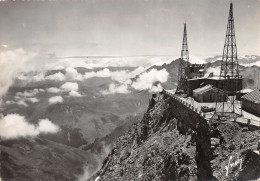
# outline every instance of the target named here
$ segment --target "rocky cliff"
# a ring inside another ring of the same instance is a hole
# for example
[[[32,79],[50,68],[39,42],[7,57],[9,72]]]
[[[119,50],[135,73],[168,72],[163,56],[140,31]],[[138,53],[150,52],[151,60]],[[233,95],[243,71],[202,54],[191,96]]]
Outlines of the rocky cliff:
[[[256,179],[260,177],[260,158],[259,154],[255,152],[257,144],[257,141],[260,137],[260,131],[251,129],[232,122],[213,123],[211,124],[202,118],[197,116],[180,105],[173,99],[163,93],[158,95],[154,95],[149,104],[148,110],[144,114],[143,119],[131,126],[128,132],[117,140],[108,156],[103,162],[102,168],[93,176],[89,179],[94,181],[111,180],[140,180],[144,181],[157,180],[242,180]]]

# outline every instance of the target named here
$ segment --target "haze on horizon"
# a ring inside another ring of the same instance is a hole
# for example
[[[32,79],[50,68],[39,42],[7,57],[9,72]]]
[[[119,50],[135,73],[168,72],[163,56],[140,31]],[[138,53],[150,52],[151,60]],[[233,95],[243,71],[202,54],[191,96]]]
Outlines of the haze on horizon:
[[[52,1],[43,1],[28,2],[16,1],[0,2],[0,43],[3,47],[8,46],[9,49],[22,48],[28,50],[36,50],[45,53],[53,53],[64,56],[77,55],[119,55],[123,56],[140,55],[172,55],[177,56],[180,54],[183,29],[183,23],[187,22],[188,41],[190,54],[197,56],[217,55],[222,53],[228,17],[229,6],[230,0],[120,0]],[[260,24],[258,23],[260,18],[260,0],[233,0],[237,46],[239,54],[260,54]]]

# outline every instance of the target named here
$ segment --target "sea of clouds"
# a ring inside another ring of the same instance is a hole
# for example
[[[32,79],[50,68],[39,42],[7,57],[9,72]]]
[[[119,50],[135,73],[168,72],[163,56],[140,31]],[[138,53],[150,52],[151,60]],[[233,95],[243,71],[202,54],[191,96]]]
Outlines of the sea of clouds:
[[[109,77],[116,82],[110,85],[108,90],[104,90],[101,92],[105,94],[116,93],[127,93],[130,91],[125,87],[129,86],[140,91],[141,87],[137,84],[143,84],[142,79],[135,83],[131,82],[131,79],[143,72],[149,67],[153,65],[161,65],[165,63],[169,63],[179,57],[165,56],[137,56],[115,57],[57,57],[47,58],[47,56],[38,52],[28,52],[21,48],[20,49],[10,50],[0,52],[0,63],[2,70],[0,73],[0,84],[1,88],[0,93],[0,97],[5,94],[9,87],[12,85],[14,78],[24,81],[25,83],[32,82],[37,82],[46,80],[57,81],[82,81],[94,77]],[[155,87],[151,85],[156,81],[165,80],[166,75],[167,75],[165,71],[157,72],[154,70],[149,73],[149,75],[154,74],[151,81],[149,76],[147,76],[150,85],[146,85],[142,88],[152,91],[155,91],[161,87],[159,85]],[[76,67],[84,67],[90,69],[98,67],[102,67],[105,69],[98,71],[92,71],[88,72],[83,75],[77,72]],[[133,71],[122,70],[120,71],[111,71],[105,67],[139,67]],[[56,70],[59,69],[65,69],[65,74],[61,72],[54,73],[54,74],[45,76],[46,70]],[[203,62],[203,60],[196,57],[190,59],[193,60],[197,63]],[[27,73],[31,71],[38,71],[38,73],[33,75]],[[79,94],[71,91],[70,95],[79,96]],[[156,75],[161,74],[156,79]]]
[[[111,78],[112,82],[107,88],[99,89],[99,93],[104,95],[115,94],[128,94],[135,90],[147,90],[150,92],[157,92],[163,90],[162,83],[168,82],[167,81],[169,74],[165,69],[160,70],[154,69],[147,69],[153,65],[161,65],[165,63],[169,63],[178,57],[164,56],[145,56],[123,57],[58,57],[54,56],[50,58],[38,52],[29,52],[22,49],[17,49],[13,50],[4,51],[0,53],[0,64],[3,71],[0,72],[0,98],[4,95],[12,84],[14,80],[18,80],[24,86],[30,83],[35,83],[43,81],[50,81],[57,82],[57,86],[44,89],[36,89],[28,91],[16,93],[14,98],[5,102],[7,104],[16,104],[20,106],[27,107],[31,104],[34,104],[42,101],[37,95],[44,92],[51,94],[47,101],[50,104],[55,104],[62,103],[66,100],[64,96],[69,97],[78,97],[87,96],[86,94],[80,91],[80,82],[96,77],[97,78]],[[117,70],[107,68],[108,67],[137,67],[134,69]],[[79,67],[84,67],[90,69],[84,73],[79,73],[76,68]],[[191,59],[197,63],[203,63],[203,60],[196,57],[191,56]],[[54,74],[47,73],[48,70],[56,70]],[[99,67],[98,71],[94,70],[94,68]]]
[[[17,92],[13,98],[5,102],[5,104],[16,104],[20,106],[27,107],[31,104],[35,104],[44,100],[40,95],[48,92],[49,96],[46,101],[50,104],[57,104],[62,103],[66,100],[65,97],[78,97],[87,96],[79,89],[80,82],[96,77],[101,78],[111,78],[112,82],[107,88],[102,89],[99,93],[104,95],[115,94],[125,94],[130,93],[134,90],[147,90],[150,92],[157,92],[163,89],[161,84],[167,81],[169,74],[165,69],[160,70],[154,69],[147,69],[153,65],[161,65],[165,63],[169,63],[177,58],[169,56],[146,56],[124,57],[55,57],[49,58],[45,55],[38,52],[29,52],[20,48],[21,49],[9,50],[0,52],[0,64],[1,68],[0,77],[0,98],[7,92],[9,87],[13,84],[14,80],[20,80],[25,86],[29,83],[35,83],[43,81],[50,81],[57,82],[57,86],[44,89],[34,89]],[[13,138],[31,136],[36,136],[42,133],[54,133],[58,131],[58,127],[47,119],[39,120],[38,125],[30,124],[23,115],[15,114],[10,114],[1,117],[0,124],[1,128],[0,132],[0,136],[6,139]],[[121,70],[111,69],[106,67],[136,67],[135,69],[127,70]],[[79,73],[75,67],[83,67],[90,70],[85,73]],[[46,72],[49,70],[61,70],[51,74]],[[92,69],[97,68],[102,68],[97,71]],[[14,129],[10,130],[13,125]]]
[[[58,59],[52,62],[48,61],[47,65],[43,66],[42,71],[32,75],[27,73],[26,69],[21,73],[17,72],[17,76],[16,79],[24,82],[25,85],[31,82],[37,82],[46,80],[58,82],[68,82],[61,87],[54,87],[47,89],[47,92],[52,93],[68,92],[68,96],[74,97],[78,97],[82,96],[78,91],[78,86],[76,82],[83,81],[95,77],[103,78],[108,77],[112,79],[113,83],[109,85],[108,89],[99,91],[105,95],[118,93],[125,94],[131,92],[131,89],[142,90],[148,90],[151,92],[161,91],[162,87],[160,84],[154,85],[157,81],[163,83],[167,81],[168,73],[165,69],[161,70],[153,69],[147,72],[146,69],[147,67],[142,66],[139,64],[145,65],[162,64],[173,60],[168,57],[164,57],[161,59],[157,58],[148,57],[151,62],[147,63],[147,58],[141,57],[119,57],[121,58],[116,57],[114,58],[100,58],[98,62],[96,62],[96,67],[100,67],[104,66],[102,70],[96,71],[89,71],[84,74],[78,73],[75,67],[81,66],[91,68],[93,68],[95,58],[91,59],[81,59],[74,61],[70,60],[70,58]],[[110,66],[133,66],[133,65],[138,67],[132,71],[126,70],[118,70],[112,71],[105,67]],[[61,68],[65,70],[64,73],[60,71],[52,74],[45,75],[46,69],[52,69],[50,70]],[[2,93],[6,92],[7,88],[11,85],[12,80],[15,76],[15,71],[13,76],[13,78],[7,81],[10,83],[6,86],[6,90]],[[73,90],[69,90],[64,86],[72,86],[76,86]],[[48,101],[51,103],[62,102],[61,98],[56,101]],[[137,80],[133,81],[132,79],[139,75],[140,75]],[[26,106],[24,99],[20,104]],[[25,61],[24,65],[28,65],[29,60]]]
[[[1,68],[0,75],[0,88],[1,86],[0,92],[0,96],[1,96],[6,93],[6,92],[11,84],[12,86],[12,82],[16,75],[24,69],[26,65],[30,60],[36,56],[36,53],[28,53],[26,52],[22,49],[16,49],[18,50],[10,51],[0,52],[0,64]]]

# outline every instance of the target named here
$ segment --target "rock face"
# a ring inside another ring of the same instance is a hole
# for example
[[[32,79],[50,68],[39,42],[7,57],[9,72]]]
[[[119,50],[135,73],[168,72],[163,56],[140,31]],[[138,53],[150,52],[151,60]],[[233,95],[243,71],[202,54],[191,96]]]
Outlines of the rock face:
[[[251,150],[256,149],[257,145],[257,141],[260,135],[260,131],[252,131],[242,132],[242,127],[236,123],[220,123],[212,125],[208,123],[202,118],[194,117],[193,113],[188,111],[169,97],[162,93],[157,96],[153,96],[150,102],[148,109],[145,113],[142,120],[136,123],[130,127],[128,133],[118,139],[114,145],[112,150],[108,156],[103,162],[102,168],[96,174],[89,179],[92,180],[106,181],[123,180],[140,180],[144,181],[157,180],[167,181],[174,180],[235,180],[254,179],[260,177],[260,167],[259,155]],[[228,176],[226,173],[226,165],[229,170]],[[241,169],[239,159],[241,159]],[[231,155],[232,159],[229,159]]]
[[[16,181],[28,181],[43,180],[54,181],[61,180],[66,181],[77,180],[77,176],[79,176],[84,172],[83,168],[86,162],[90,162],[98,165],[97,161],[95,159],[93,154],[87,154],[83,151],[78,149],[61,144],[58,144],[54,142],[40,138],[30,139],[21,138],[16,140],[6,141],[1,141],[0,152],[0,176],[3,180]]]
[[[257,141],[260,136],[260,131],[250,131],[244,132],[244,128],[236,123],[230,122],[226,122],[221,124],[211,125],[212,130],[211,137],[215,139],[215,140],[219,140],[220,144],[218,144],[212,147],[213,153],[213,157],[211,161],[211,166],[213,171],[213,175],[220,180],[256,180],[260,178],[260,155],[254,152],[257,148]]]
[[[117,141],[108,157],[104,160],[102,168],[100,170],[92,179],[93,181],[98,175],[100,180],[179,180],[196,180],[198,171],[197,164],[198,163],[202,165],[200,169],[205,167],[203,165],[208,164],[199,157],[203,156],[196,152],[196,149],[201,148],[201,145],[195,143],[200,139],[197,139],[201,136],[190,129],[184,134],[180,134],[180,132],[177,128],[178,121],[173,114],[170,104],[169,99],[162,94],[157,97],[153,97],[150,102],[149,107],[142,120],[131,127],[126,135],[120,137]],[[211,173],[212,173],[210,169],[209,174],[211,178]],[[204,135],[203,131],[201,131],[201,135]],[[201,172],[205,171],[203,168]]]

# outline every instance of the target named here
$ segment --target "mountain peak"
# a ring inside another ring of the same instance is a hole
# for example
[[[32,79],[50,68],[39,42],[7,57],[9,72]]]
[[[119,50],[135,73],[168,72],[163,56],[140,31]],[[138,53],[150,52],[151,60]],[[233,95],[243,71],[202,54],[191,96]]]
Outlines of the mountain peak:
[[[236,159],[243,159],[243,166],[240,170],[236,165],[229,173],[231,180],[247,179],[251,179],[260,177],[259,165],[255,164],[257,169],[253,168],[254,163],[260,159],[260,156],[252,152],[257,144],[257,136],[260,132],[258,131],[248,131],[236,123],[231,122],[211,125],[190,116],[190,120],[179,120],[182,115],[182,110],[172,111],[177,108],[174,101],[163,93],[156,95],[154,94],[150,101],[148,108],[141,120],[130,127],[128,132],[117,140],[107,158],[105,159],[101,168],[90,180],[108,181],[117,180],[213,180],[227,180],[225,168],[229,163],[229,159],[236,155]],[[250,170],[254,174],[244,174]],[[180,115],[176,114],[180,111]],[[191,123],[195,125],[188,125]]]

